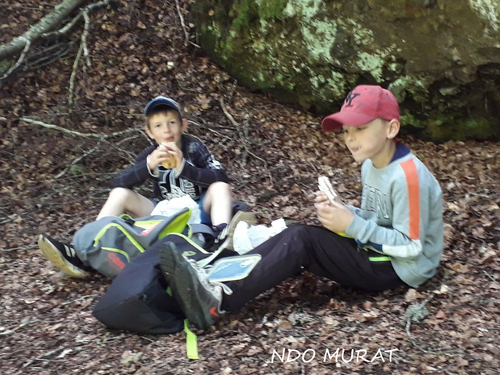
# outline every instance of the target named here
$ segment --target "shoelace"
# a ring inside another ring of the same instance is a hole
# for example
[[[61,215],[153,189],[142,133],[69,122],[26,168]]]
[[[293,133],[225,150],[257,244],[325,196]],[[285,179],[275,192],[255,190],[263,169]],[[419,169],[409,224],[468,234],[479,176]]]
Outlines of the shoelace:
[[[199,278],[201,282],[212,289],[215,289],[215,287],[219,287],[223,290],[225,294],[230,295],[234,292],[228,287],[228,286],[221,282],[211,281],[208,276],[208,271],[210,267],[207,269],[205,269],[199,266],[195,260],[191,259],[187,260],[195,270],[201,277]]]

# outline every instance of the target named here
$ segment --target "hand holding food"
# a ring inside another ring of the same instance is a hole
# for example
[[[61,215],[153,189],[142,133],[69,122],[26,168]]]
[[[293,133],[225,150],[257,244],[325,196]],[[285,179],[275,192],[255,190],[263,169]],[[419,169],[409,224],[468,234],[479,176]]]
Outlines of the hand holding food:
[[[327,176],[321,176],[319,177],[318,178],[318,182],[319,190],[323,192],[327,197],[332,204],[334,202],[341,203],[341,200],[339,196],[335,191],[330,181]]]
[[[161,163],[165,168],[170,169],[174,168],[176,165],[176,161],[174,156],[172,154],[172,156],[168,158],[169,159],[161,162]],[[167,146],[168,143],[162,142],[161,146]],[[169,142],[169,143],[173,143],[174,142]]]

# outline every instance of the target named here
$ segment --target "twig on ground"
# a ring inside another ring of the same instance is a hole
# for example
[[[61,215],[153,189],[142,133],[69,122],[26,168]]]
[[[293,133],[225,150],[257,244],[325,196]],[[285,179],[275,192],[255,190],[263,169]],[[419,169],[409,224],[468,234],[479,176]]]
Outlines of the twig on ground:
[[[308,164],[313,168],[317,175],[318,171],[318,170],[316,166],[310,161],[308,161]]]
[[[248,146],[246,141],[248,138],[248,126],[243,128],[243,135],[241,139],[244,149],[246,153],[263,162],[265,171],[268,171],[268,175],[270,180],[270,187],[273,187],[273,181],[272,176],[267,167],[267,163],[268,162],[251,152]],[[227,110],[224,103],[224,99],[222,97],[218,100],[224,113],[231,123],[240,134],[241,136],[242,127],[238,124],[234,118]],[[245,163],[243,159],[243,167]],[[242,156],[245,157],[245,154]]]
[[[65,169],[55,176],[56,179],[59,178],[64,175],[67,171],[71,169],[71,165],[72,166],[76,164],[80,161],[94,152],[98,149],[102,141],[100,139],[95,146],[86,152],[82,155],[72,160],[72,161]]]
[[[232,100],[233,97],[237,86],[237,81],[238,80],[234,79],[231,89],[229,93],[229,100]]]
[[[176,0],[176,4],[177,12],[179,16],[183,31],[184,31],[185,39],[185,45],[186,47],[189,43],[189,33],[185,24],[184,19],[182,15],[180,7],[179,2],[180,1]]]
[[[0,82],[4,80],[15,70],[19,67],[24,60],[25,57],[31,45],[31,39],[22,38],[26,39],[26,43],[22,52],[16,63],[12,65],[6,73],[0,78]]]
[[[218,137],[223,138],[230,140],[232,140],[234,139],[230,137],[220,133],[215,130],[211,129],[210,127],[203,124],[201,124],[193,120],[188,120],[188,123],[196,126],[201,127],[217,135]]]
[[[50,32],[45,33],[40,36],[43,38],[49,38],[61,36],[67,33],[84,15],[83,13],[86,11],[91,11],[97,8],[106,6],[116,0],[105,0],[100,2],[88,5],[84,11],[80,11],[75,17],[62,28],[56,31]]]
[[[23,364],[23,367],[27,367],[31,365],[34,361],[38,361],[43,360],[44,357],[47,357],[52,355],[65,348],[62,346],[61,346],[57,348],[49,351],[33,359],[28,360],[27,362]]]
[[[67,55],[72,49],[74,45],[73,42],[68,42],[64,43],[58,43],[53,45],[46,48],[41,52],[31,54],[30,59],[26,61],[25,69],[37,69],[45,66],[50,64]]]
[[[83,16],[85,21],[84,28],[81,39],[81,43],[83,46],[83,54],[86,61],[86,63],[87,67],[91,67],[91,65],[87,43],[87,37],[89,32],[90,24],[90,18],[87,10],[83,12]]]
[[[69,86],[68,105],[69,116],[72,120],[74,117],[74,85],[79,63],[81,58],[82,54],[86,57],[87,66],[90,66],[90,61],[88,57],[88,49],[86,43],[86,39],[89,31],[90,19],[88,15],[88,9],[82,10],[82,14],[85,20],[84,29],[82,33],[80,45],[76,56],[73,65],[72,73],[71,73]]]
[[[0,336],[6,336],[14,333],[18,330],[25,327],[26,326],[33,323],[39,322],[40,320],[36,318],[35,318],[30,317],[26,319],[18,325],[11,329],[7,329],[1,332],[0,331]]]
[[[235,121],[234,117],[228,112],[224,103],[224,100],[222,96],[221,97],[219,100],[219,102],[224,113],[231,123],[236,129],[239,128],[239,124]]]
[[[58,130],[59,131],[76,136],[79,136],[89,138],[97,138],[99,141],[98,145],[92,149],[88,151],[83,155],[74,159],[72,163],[62,172],[57,175],[56,178],[64,175],[71,166],[71,165],[75,164],[81,160],[97,150],[100,142],[106,142],[113,148],[122,152],[127,155],[126,160],[129,162],[134,162],[136,155],[126,150],[120,148],[111,142],[108,141],[108,139],[116,136],[128,134],[134,132],[138,132],[143,135],[146,136],[142,130],[134,128],[109,134],[91,133],[84,133],[67,129],[53,124],[49,124],[39,121],[24,117],[19,120],[29,123],[41,126],[50,129]]]
[[[497,283],[498,283],[498,280],[497,280],[485,270],[482,271],[487,275],[485,276],[487,276],[493,281]]]
[[[0,45],[0,60],[2,60],[16,54],[25,48],[26,42],[34,43],[41,35],[47,32],[64,20],[86,0],[62,0],[52,11],[41,19],[38,23],[31,25],[25,33],[12,39],[9,43]]]
[[[92,294],[90,295],[86,295],[82,297],[68,301],[65,302],[60,304],[61,305],[57,306],[55,307],[63,306],[86,299],[95,297],[99,294]]]
[[[103,140],[111,138],[117,136],[127,134],[134,132],[138,132],[142,133],[142,130],[134,128],[116,132],[110,134],[92,133],[83,133],[67,129],[53,124],[49,124],[39,121],[25,117],[21,117],[20,120],[24,122],[41,126],[46,128],[51,129],[57,130],[69,134],[89,138],[97,138]]]
[[[37,247],[38,246],[34,244],[30,244],[32,245],[20,246],[20,247],[4,249],[0,250],[2,252],[20,251],[29,250]]]

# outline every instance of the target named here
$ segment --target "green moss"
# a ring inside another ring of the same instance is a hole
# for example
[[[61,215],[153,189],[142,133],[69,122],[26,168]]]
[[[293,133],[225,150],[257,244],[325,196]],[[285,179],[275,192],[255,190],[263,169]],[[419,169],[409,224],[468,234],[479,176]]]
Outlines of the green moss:
[[[5,60],[0,60],[0,76],[3,76],[11,67],[14,63],[14,60],[4,59]]]
[[[411,125],[412,126],[418,128],[423,128],[426,126],[420,120],[416,119],[414,115],[409,111],[405,109],[401,111],[400,118],[401,127],[406,127]]]
[[[254,7],[251,6],[255,4],[253,0],[242,0],[238,2],[235,2],[233,6],[232,11],[237,14],[235,19],[233,20],[232,27],[237,31],[241,31],[247,29],[250,23],[251,16],[251,12],[256,13]]]
[[[284,15],[284,10],[287,4],[288,0],[274,0],[270,1],[266,0],[256,0],[256,2],[259,6],[258,9],[258,13],[260,18],[266,20],[274,18],[279,19],[283,19]]]
[[[78,175],[83,175],[85,172],[85,168],[81,166],[74,164],[70,166],[69,172],[70,174],[75,176]]]
[[[423,78],[411,76],[407,75],[399,78],[390,84],[388,88],[395,95],[399,102],[403,102],[407,97],[409,93],[411,97],[414,101],[421,103],[427,102],[428,98],[428,88],[429,83]]]
[[[493,136],[493,131],[490,122],[486,119],[481,117],[469,118],[445,116],[437,119],[428,121],[426,128],[432,140],[436,141],[459,140],[474,139],[481,140],[485,140]]]

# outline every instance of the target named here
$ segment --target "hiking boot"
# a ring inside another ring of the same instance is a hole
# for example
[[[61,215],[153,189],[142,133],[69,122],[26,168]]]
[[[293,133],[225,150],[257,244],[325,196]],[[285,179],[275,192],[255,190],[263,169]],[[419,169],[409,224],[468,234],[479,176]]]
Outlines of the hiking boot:
[[[233,238],[236,227],[238,223],[243,221],[251,225],[255,225],[257,221],[254,214],[250,212],[238,211],[233,217],[230,223],[223,230],[218,236],[216,242],[222,242],[218,249],[223,249],[234,250]]]
[[[159,250],[160,256],[160,267],[165,278],[173,293],[174,298],[176,299],[187,318],[197,328],[203,330],[210,328],[225,313],[220,309],[223,295],[223,291],[227,294],[232,294],[232,291],[226,286],[219,282],[211,282],[208,278],[206,271],[199,266],[196,261],[187,259],[179,253],[174,243],[170,242],[165,242]]]
[[[70,244],[65,244],[55,240],[48,236],[40,235],[38,240],[38,244],[41,251],[49,260],[54,265],[64,273],[75,278],[84,278],[88,276],[88,272],[85,271],[86,268],[82,261],[77,256],[74,247]]]

